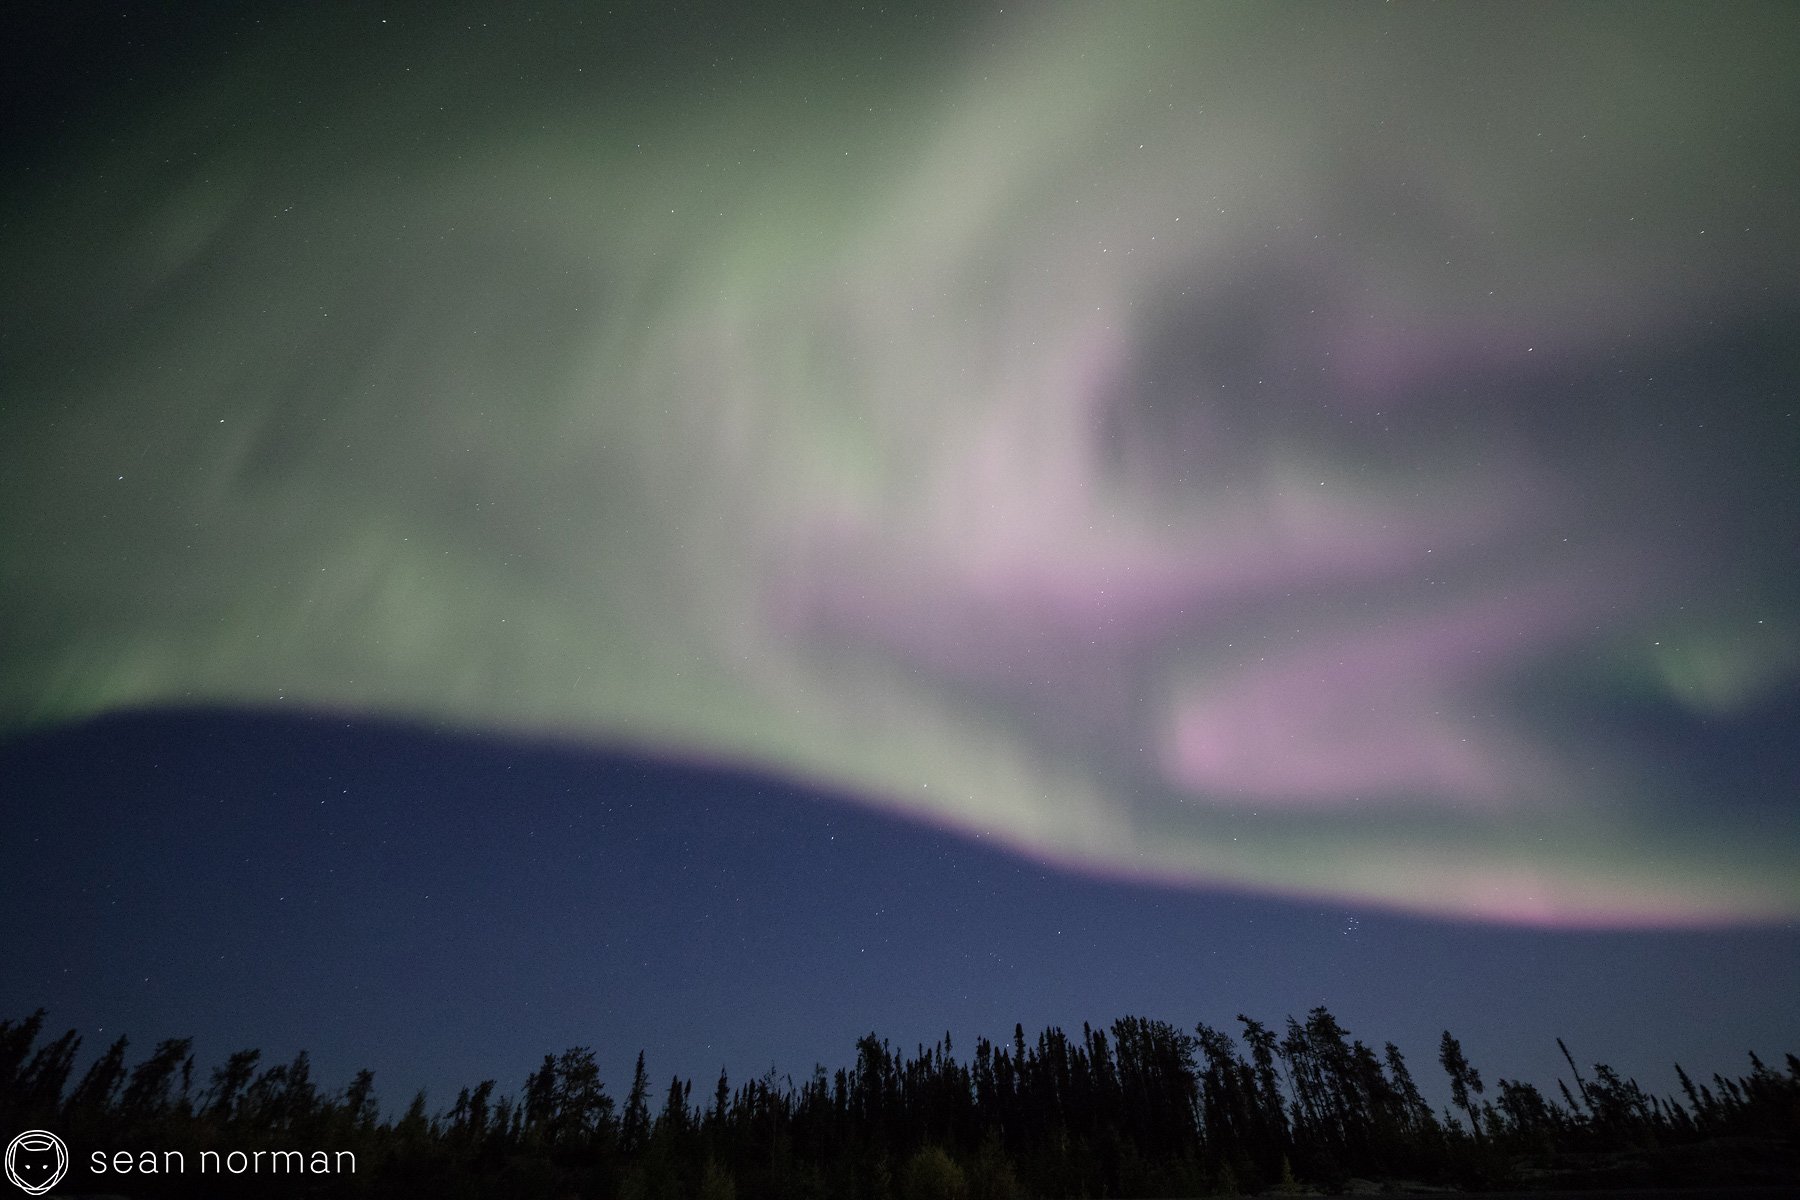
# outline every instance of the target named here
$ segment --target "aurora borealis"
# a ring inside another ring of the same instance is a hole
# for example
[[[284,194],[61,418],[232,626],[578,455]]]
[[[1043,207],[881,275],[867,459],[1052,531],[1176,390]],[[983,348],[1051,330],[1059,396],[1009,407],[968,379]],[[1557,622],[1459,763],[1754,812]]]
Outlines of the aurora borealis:
[[[238,706],[388,717],[760,769],[1084,871],[1513,922],[1608,927],[1790,920],[1800,913],[1793,698],[1800,661],[1795,317],[1800,99],[1790,81],[1796,22],[1786,8],[1578,7],[1172,5],[700,18],[398,9],[218,18],[201,55],[51,99],[17,144],[5,199],[0,496],[0,712],[16,731],[147,706]]]
[[[612,5],[95,6],[22,2],[0,13],[0,637],[0,1020],[44,1007],[98,1048],[195,1034],[203,1062],[247,1045],[313,1053],[321,1081],[371,1066],[390,1115],[423,1083],[436,1110],[473,1079],[516,1080],[547,1051],[592,1044],[616,1096],[642,1048],[658,1080],[831,1066],[872,1028],[904,1045],[1148,1014],[1188,1027],[1330,1007],[1358,1037],[1401,1044],[1436,1104],[1429,1051],[1448,1026],[1484,1071],[1554,1086],[1567,1044],[1670,1091],[1672,1061],[1707,1070],[1800,1048],[1800,479],[1800,166],[1799,17],[1791,6],[1370,4]]]

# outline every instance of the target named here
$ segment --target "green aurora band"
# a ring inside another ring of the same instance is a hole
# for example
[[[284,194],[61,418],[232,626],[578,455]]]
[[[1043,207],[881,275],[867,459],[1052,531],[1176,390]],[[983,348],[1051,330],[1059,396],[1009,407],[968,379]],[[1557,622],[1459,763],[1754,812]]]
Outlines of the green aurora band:
[[[1079,869],[1537,924],[1680,925],[1800,916],[1800,821],[1779,779],[1722,797],[1682,755],[1691,732],[1762,721],[1800,674],[1795,421],[1800,19],[1791,7],[1272,6],[1081,6],[800,18],[764,25],[748,14],[468,17],[442,7],[244,20],[186,62],[95,96],[71,126],[23,151],[5,189],[0,386],[0,720],[15,731],[139,706],[232,705],[344,711],[736,763],[773,771]],[[1630,735],[1635,711],[1678,731],[1660,747]]]

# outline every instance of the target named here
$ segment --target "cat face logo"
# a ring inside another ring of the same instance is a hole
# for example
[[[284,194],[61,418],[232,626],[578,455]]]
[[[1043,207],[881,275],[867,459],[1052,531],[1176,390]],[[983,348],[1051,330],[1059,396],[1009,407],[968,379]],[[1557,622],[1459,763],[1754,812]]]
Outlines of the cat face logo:
[[[8,1145],[5,1157],[5,1173],[12,1182],[28,1194],[41,1195],[47,1192],[62,1179],[68,1168],[69,1157],[66,1145],[54,1134],[40,1130],[31,1130],[18,1134]]]

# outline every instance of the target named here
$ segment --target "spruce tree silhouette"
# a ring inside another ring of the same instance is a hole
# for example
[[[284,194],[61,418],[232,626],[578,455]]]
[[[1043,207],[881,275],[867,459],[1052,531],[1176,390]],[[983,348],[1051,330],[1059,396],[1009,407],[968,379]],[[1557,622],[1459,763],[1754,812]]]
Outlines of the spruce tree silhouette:
[[[650,1132],[650,1120],[648,1108],[648,1081],[644,1054],[641,1050],[637,1057],[632,1083],[627,1098],[621,1130],[621,1149],[628,1155],[640,1154],[648,1142]]]
[[[1484,1085],[1477,1070],[1468,1063],[1458,1040],[1445,1029],[1440,1044],[1440,1062],[1450,1079],[1453,1102],[1468,1115],[1473,1135],[1480,1142],[1483,1136],[1479,1110],[1474,1104],[1472,1096],[1484,1093]]]

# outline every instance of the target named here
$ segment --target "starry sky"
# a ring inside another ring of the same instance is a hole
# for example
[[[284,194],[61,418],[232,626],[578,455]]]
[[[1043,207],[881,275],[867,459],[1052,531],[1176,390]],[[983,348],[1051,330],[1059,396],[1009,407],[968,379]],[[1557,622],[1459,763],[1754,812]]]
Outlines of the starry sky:
[[[358,5],[326,10],[217,2],[182,7],[19,4],[4,16],[5,181],[0,193],[0,852],[6,1008],[213,1047],[312,1048],[324,1072],[376,1066],[388,1092],[522,1076],[546,1050],[594,1043],[615,1084],[640,1046],[658,1074],[805,1072],[872,1028],[905,1044],[1141,1013],[1188,1025],[1330,1005],[1353,1033],[1429,1056],[1447,1024],[1488,1074],[1553,1080],[1556,1035],[1653,1083],[1673,1056],[1707,1072],[1800,1046],[1800,340],[1799,15],[1789,6],[1353,4],[865,5]]]

